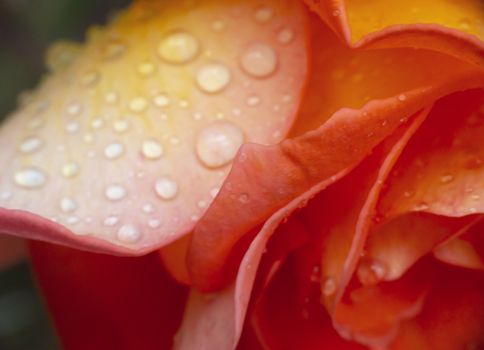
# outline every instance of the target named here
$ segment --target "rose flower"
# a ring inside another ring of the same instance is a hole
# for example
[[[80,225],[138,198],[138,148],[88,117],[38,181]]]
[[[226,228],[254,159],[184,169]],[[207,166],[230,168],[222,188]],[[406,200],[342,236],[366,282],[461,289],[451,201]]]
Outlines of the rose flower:
[[[90,27],[85,44],[64,42],[53,45],[45,57],[50,73],[1,127],[0,232],[28,239],[31,260],[64,349],[391,349],[477,349],[484,344],[484,35],[484,4],[477,0],[448,1],[274,0],[137,1],[104,27]]]

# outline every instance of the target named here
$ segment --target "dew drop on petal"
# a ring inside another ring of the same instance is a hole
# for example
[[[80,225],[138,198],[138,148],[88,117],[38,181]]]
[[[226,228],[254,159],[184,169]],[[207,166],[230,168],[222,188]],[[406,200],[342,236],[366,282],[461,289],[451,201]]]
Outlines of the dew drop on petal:
[[[148,222],[148,226],[153,229],[159,228],[161,225],[161,224],[160,220],[156,219],[150,219]]]
[[[67,162],[62,166],[61,171],[62,175],[67,178],[72,178],[78,175],[80,171],[80,167],[78,163],[74,162]]]
[[[255,20],[260,23],[265,23],[271,20],[273,16],[273,10],[269,7],[265,6],[261,6],[255,11],[254,16]]]
[[[156,94],[158,95],[154,96],[153,101],[154,104],[159,107],[165,107],[169,105],[170,103],[169,97],[163,94]]]
[[[161,58],[168,63],[181,64],[186,63],[194,59],[198,54],[200,50],[200,45],[198,40],[192,35],[183,31],[176,31],[163,38],[158,47],[158,53]]]
[[[285,28],[284,28],[280,30],[277,35],[277,40],[282,44],[286,44],[290,43],[293,39],[294,37],[294,33],[291,29]]]
[[[45,174],[39,169],[32,167],[26,167],[21,170],[17,171],[14,175],[14,181],[17,186],[28,189],[34,189],[42,187],[46,183],[47,179]]]
[[[42,147],[42,143],[43,144],[41,139],[37,137],[31,137],[24,139],[20,145],[20,151],[23,153],[28,153],[26,154],[32,153],[38,150]]]
[[[119,222],[119,217],[113,215],[105,218],[103,223],[104,223],[105,226],[111,227],[117,225]]]
[[[143,97],[134,97],[129,103],[129,108],[132,112],[136,113],[140,113],[146,110],[147,106],[147,102],[145,98]]]
[[[77,208],[77,204],[76,203],[72,198],[68,197],[65,197],[61,199],[59,204],[62,211],[66,213],[74,212]]]
[[[121,144],[116,142],[110,144],[106,146],[104,150],[104,154],[107,159],[114,159],[118,158],[123,155],[124,151],[124,146]]]
[[[244,72],[251,76],[258,78],[265,78],[269,76],[274,73],[277,67],[278,61],[275,51],[269,46],[261,43],[257,43],[250,46],[244,51],[240,57],[240,64]]]
[[[121,200],[126,196],[127,192],[125,188],[119,185],[109,185],[105,190],[105,195],[108,200],[113,201],[117,201]]]
[[[325,279],[322,290],[323,294],[328,297],[334,295],[334,294],[336,291],[336,282],[334,278],[330,277]]]
[[[122,133],[128,131],[130,125],[128,121],[124,119],[120,119],[113,122],[113,129],[118,133]]]
[[[145,158],[151,160],[155,160],[160,158],[163,154],[163,148],[161,144],[157,141],[153,139],[149,139],[142,142],[142,153]]]
[[[231,79],[231,74],[229,69],[225,65],[218,63],[211,63],[204,66],[197,72],[196,79],[197,84],[199,88],[203,91],[207,93],[217,93],[223,90],[229,83]]]
[[[119,241],[125,243],[131,243],[129,244],[136,243],[141,238],[141,234],[139,230],[136,226],[130,224],[126,224],[126,225],[121,226],[118,231],[116,236]]]
[[[163,199],[164,200],[169,200],[173,199],[177,196],[178,192],[178,185],[175,181],[170,178],[165,176],[158,179],[155,183],[155,192],[159,198]]]
[[[225,165],[231,162],[244,141],[244,135],[241,129],[232,123],[227,121],[217,121],[203,129],[198,135],[196,142],[196,152],[199,159],[207,168],[217,168]]]

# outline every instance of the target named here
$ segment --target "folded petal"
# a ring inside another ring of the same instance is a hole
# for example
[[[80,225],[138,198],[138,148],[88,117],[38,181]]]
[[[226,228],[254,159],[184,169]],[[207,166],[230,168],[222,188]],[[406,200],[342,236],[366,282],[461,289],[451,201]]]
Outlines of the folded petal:
[[[398,90],[393,96],[394,90],[387,91],[384,84],[387,80],[368,80],[369,83],[376,82],[376,88],[371,83],[366,88],[352,89],[350,85],[345,90],[346,78],[330,86],[340,96],[351,95],[352,91],[365,91],[365,96],[380,98],[367,103],[361,110],[340,109],[332,115],[333,108],[339,109],[349,100],[341,96],[341,103],[331,92],[325,96],[324,91],[331,91],[325,85],[327,75],[319,75],[319,68],[324,69],[322,63],[327,63],[326,68],[330,70],[337,61],[331,57],[332,50],[328,50],[314,67],[313,77],[320,77],[310,81],[308,87],[312,97],[303,100],[300,116],[294,125],[293,133],[298,136],[273,146],[245,145],[235,161],[231,172],[215,201],[195,228],[188,255],[189,269],[196,287],[205,291],[218,289],[235,276],[242,253],[246,248],[248,239],[243,242],[242,238],[263,223],[274,212],[316,184],[356,165],[377,145],[413,114],[439,98],[453,91],[481,85],[483,76],[477,69],[441,55],[437,62],[448,62],[433,72],[431,67],[437,65],[434,54],[430,55],[425,66],[431,73],[422,80],[410,79],[407,86],[410,90]],[[386,58],[382,54],[366,61],[371,67],[375,67]],[[349,105],[358,107],[365,103],[365,99],[358,95]],[[406,76],[415,76],[410,69],[415,64],[407,64]],[[338,102],[329,111],[325,108],[334,100]],[[314,91],[323,91],[321,95],[314,94]],[[377,96],[372,96],[372,91],[378,91]],[[329,40],[328,45],[336,42]],[[442,75],[441,68],[447,73]],[[357,59],[353,65],[358,66]]]
[[[171,349],[174,335],[179,325],[187,294],[187,290],[173,281],[163,268],[157,256],[153,254],[138,258],[123,258],[84,252],[38,242],[33,242],[29,245],[35,273],[51,314],[63,346],[67,349],[162,349]]]
[[[85,45],[62,43],[53,47],[48,56],[48,64],[52,72],[28,101],[0,129],[1,163],[6,166],[0,178],[0,214],[0,231],[92,250],[122,254],[142,254],[167,244],[190,231],[213,199],[230,169],[230,163],[243,143],[273,144],[281,140],[292,124],[302,92],[307,70],[307,31],[305,7],[298,0],[268,1],[262,5],[256,1],[209,1],[195,4],[191,1],[136,1],[129,10],[119,14],[105,29],[91,28]]]

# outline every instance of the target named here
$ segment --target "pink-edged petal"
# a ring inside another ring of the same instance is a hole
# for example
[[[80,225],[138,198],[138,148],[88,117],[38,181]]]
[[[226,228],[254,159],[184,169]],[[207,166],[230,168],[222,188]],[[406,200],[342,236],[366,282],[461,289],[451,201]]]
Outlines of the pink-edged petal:
[[[90,28],[86,44],[59,43],[48,53],[48,63],[51,73],[34,93],[5,123],[0,130],[1,162],[4,166],[0,184],[0,232],[99,251],[121,254],[142,254],[167,244],[190,232],[216,195],[240,146],[246,142],[266,145],[280,141],[288,133],[300,101],[307,70],[307,18],[305,6],[296,0],[258,2],[241,0],[228,2],[211,0],[198,3],[174,0],[161,2],[137,1],[104,28]]]

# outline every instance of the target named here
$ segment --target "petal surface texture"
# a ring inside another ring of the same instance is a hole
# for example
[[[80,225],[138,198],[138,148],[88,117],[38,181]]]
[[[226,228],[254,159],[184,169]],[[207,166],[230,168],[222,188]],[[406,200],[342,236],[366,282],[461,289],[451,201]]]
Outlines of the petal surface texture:
[[[105,28],[91,28],[85,45],[61,43],[53,47],[46,58],[51,72],[38,89],[0,129],[1,163],[5,165],[0,178],[0,205],[8,210],[0,210],[0,231],[101,251],[141,254],[171,242],[190,231],[212,201],[228,173],[232,161],[243,143],[271,144],[279,142],[287,133],[296,114],[306,75],[306,13],[303,5],[295,0],[263,2],[235,0],[231,1],[137,1],[128,10],[121,13]]]

